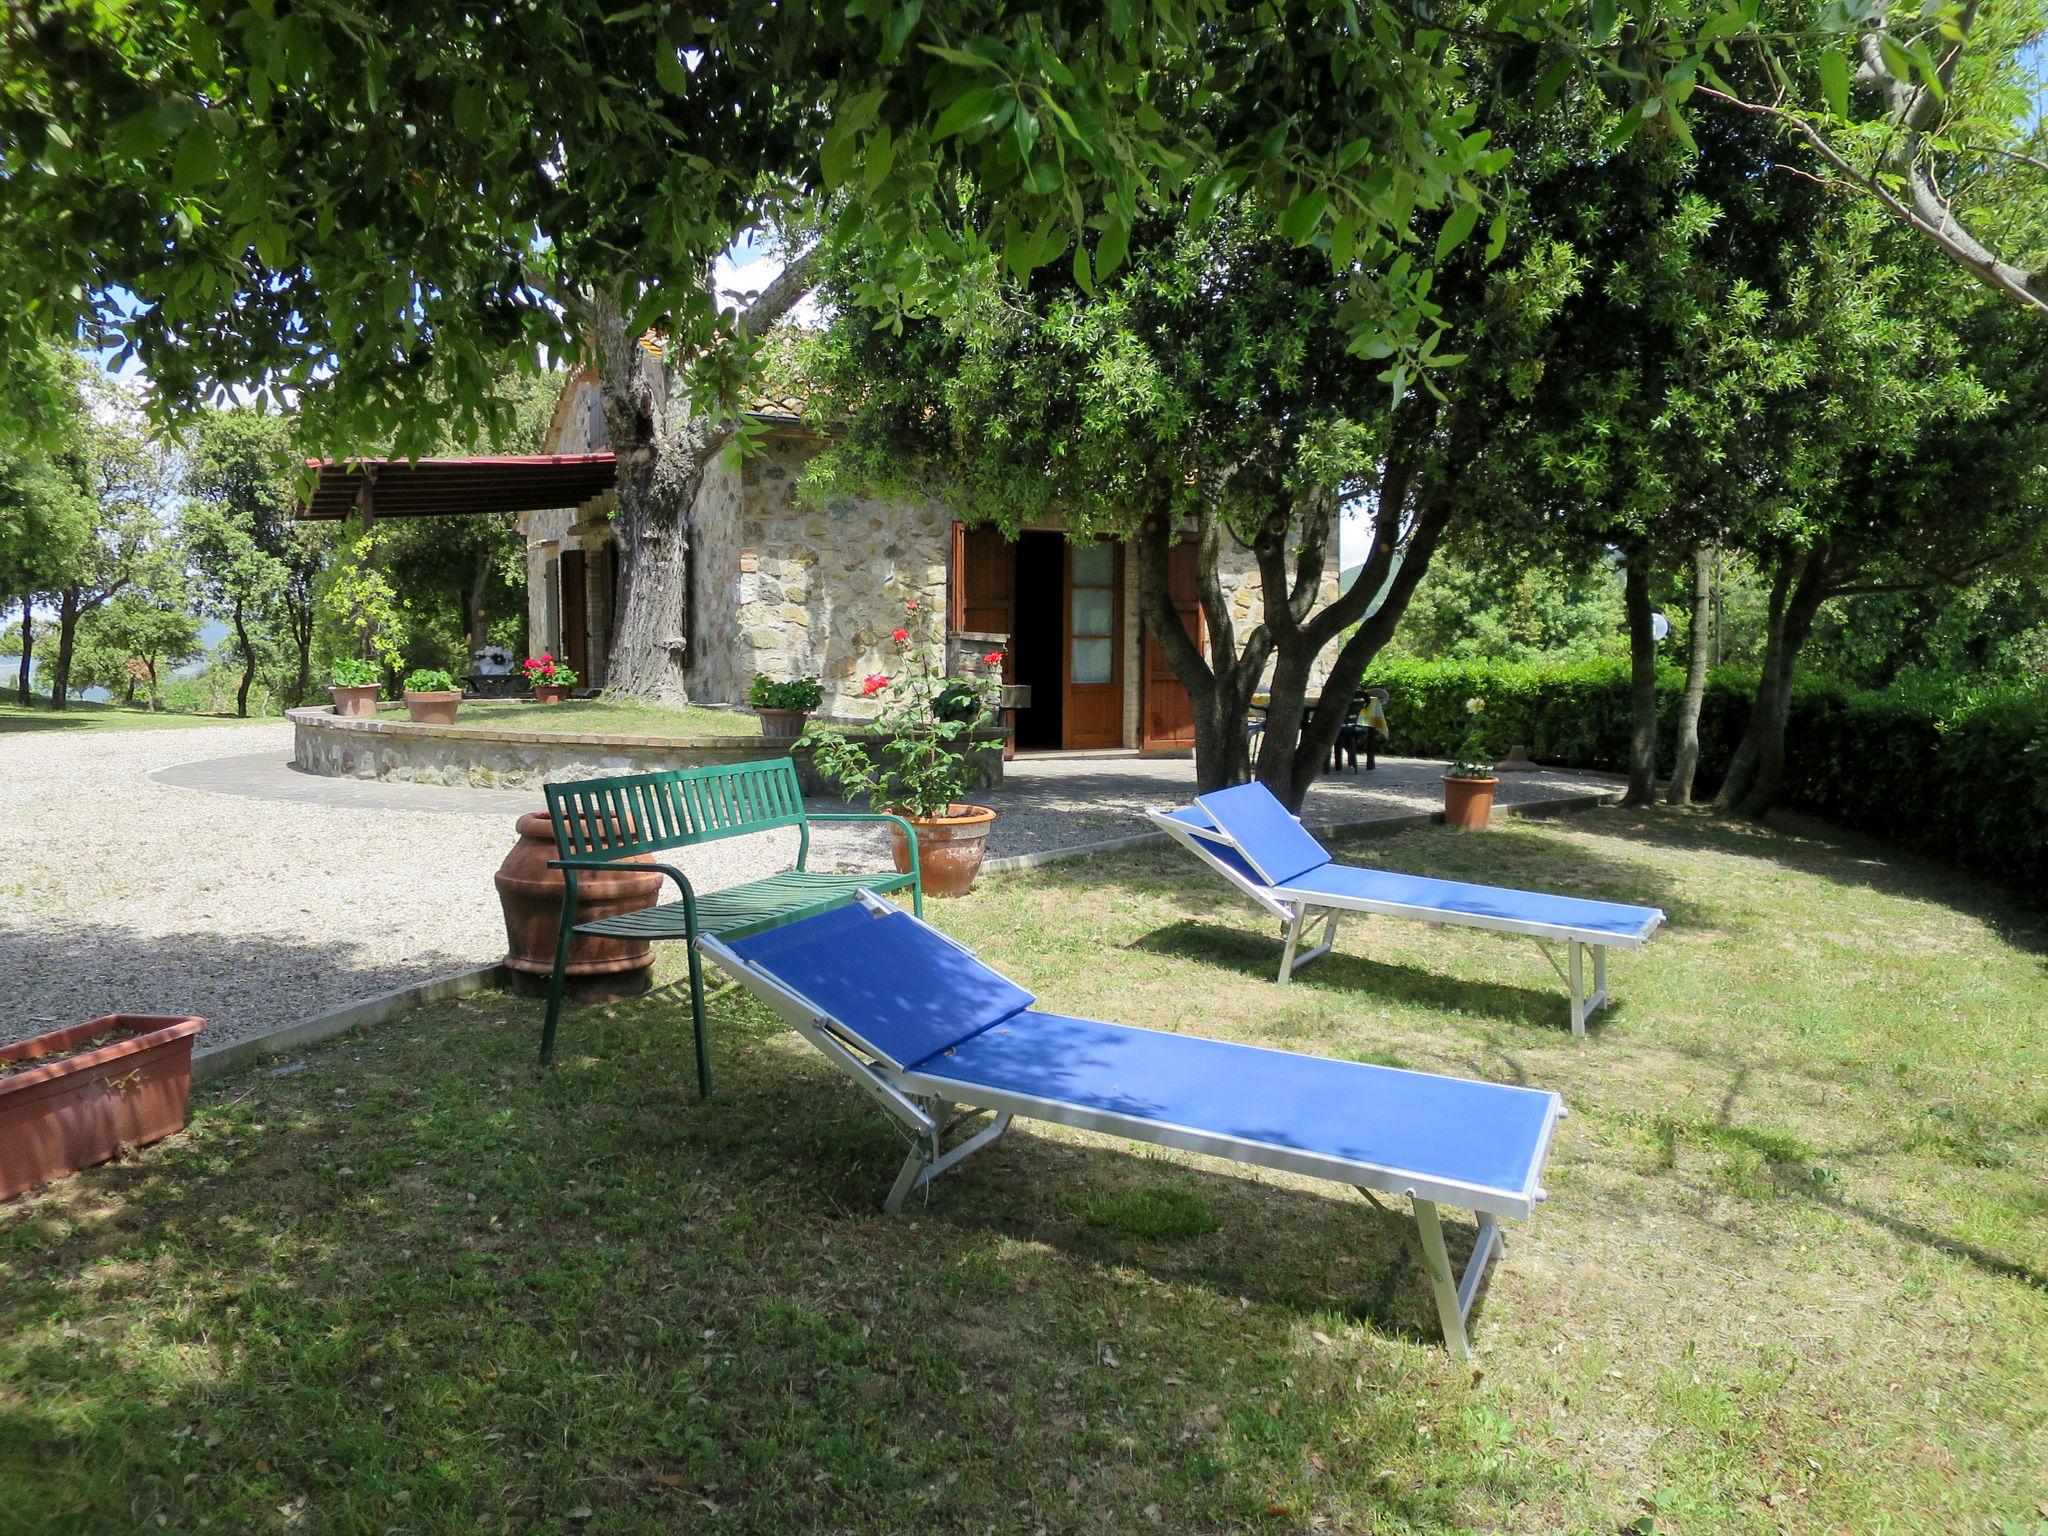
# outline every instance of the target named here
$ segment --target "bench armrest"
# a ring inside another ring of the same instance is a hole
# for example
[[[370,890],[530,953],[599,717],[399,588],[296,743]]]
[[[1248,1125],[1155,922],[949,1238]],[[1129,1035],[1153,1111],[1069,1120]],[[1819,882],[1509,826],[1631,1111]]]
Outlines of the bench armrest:
[[[625,861],[636,856],[628,855],[620,858],[608,859],[592,857],[548,860],[548,868],[566,871],[571,879],[576,871],[607,871],[650,870],[659,872],[675,882],[686,901],[694,905],[694,890],[682,872],[672,866],[656,862],[630,863]]]
[[[864,822],[893,824],[901,829],[907,841],[910,861],[910,874],[917,878],[921,889],[921,858],[915,830],[907,819],[899,815],[881,812],[845,812],[839,813],[820,812],[807,814],[807,820],[814,823],[823,822],[846,823]]]

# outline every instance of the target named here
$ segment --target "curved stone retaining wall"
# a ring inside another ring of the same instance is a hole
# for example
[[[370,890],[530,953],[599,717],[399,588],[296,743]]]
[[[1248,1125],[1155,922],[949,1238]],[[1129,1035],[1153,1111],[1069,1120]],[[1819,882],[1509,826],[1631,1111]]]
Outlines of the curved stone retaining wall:
[[[807,795],[832,795],[835,791],[816,774],[808,752],[756,736],[673,738],[529,731],[483,727],[417,725],[408,721],[341,717],[318,707],[288,711],[295,735],[295,764],[303,771],[321,776],[415,782],[443,786],[490,788],[538,788],[542,783],[752,761],[789,754],[796,761],[800,784]],[[989,732],[980,757],[982,789],[1001,783],[1000,733]]]

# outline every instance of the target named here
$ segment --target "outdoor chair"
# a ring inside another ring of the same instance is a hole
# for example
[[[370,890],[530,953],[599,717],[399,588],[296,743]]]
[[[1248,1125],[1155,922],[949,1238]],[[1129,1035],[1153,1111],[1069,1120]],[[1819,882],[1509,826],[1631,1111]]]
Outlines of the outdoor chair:
[[[542,1065],[551,1062],[573,936],[683,941],[687,946],[699,1094],[711,1093],[699,940],[706,935],[738,935],[788,923],[851,901],[859,890],[910,890],[917,911],[923,908],[916,835],[906,820],[886,813],[806,813],[793,761],[787,758],[543,786],[560,856],[549,864],[563,872],[566,887],[540,1051]],[[634,867],[656,869],[675,883],[681,900],[588,922],[574,923],[580,873],[616,867],[620,861],[783,827],[799,829],[794,869],[716,891],[700,893],[679,869],[653,860]],[[811,825],[821,822],[895,824],[903,830],[910,848],[909,872],[833,874],[807,870]]]
[[[1461,1358],[1468,1354],[1467,1322],[1475,1294],[1499,1244],[1498,1221],[1528,1218],[1545,1195],[1539,1181],[1563,1103],[1552,1092],[1329,1059],[1040,1011],[1033,996],[925,922],[865,893],[855,903],[747,938],[705,937],[702,950],[871,1096],[911,1134],[911,1147],[884,1205],[892,1214],[944,1172],[1003,1137],[1016,1117],[1033,1118],[1330,1181],[1409,1198],[1446,1345]],[[1451,1266],[1437,1206],[1474,1212],[1478,1238],[1461,1277]],[[991,1120],[947,1145],[985,1113]]]
[[[1665,920],[1660,909],[1470,883],[1339,864],[1263,784],[1250,783],[1198,796],[1193,807],[1147,810],[1148,817],[1233,886],[1286,925],[1278,981],[1284,985],[1298,968],[1332,951],[1340,913],[1357,912],[1492,930],[1531,937],[1570,990],[1572,1034],[1584,1036],[1588,1017],[1607,1003],[1607,949],[1641,947]],[[1591,950],[1594,989],[1589,996],[1584,986],[1584,954]],[[1561,965],[1548,945],[1555,941],[1568,945],[1568,961]],[[1319,923],[1320,942],[1305,951],[1300,947]]]
[[[1364,694],[1356,694],[1345,708],[1344,718],[1332,743],[1330,765],[1330,771],[1334,774],[1346,760],[1353,775],[1358,772],[1358,750],[1365,740],[1365,728],[1360,721],[1366,700]]]

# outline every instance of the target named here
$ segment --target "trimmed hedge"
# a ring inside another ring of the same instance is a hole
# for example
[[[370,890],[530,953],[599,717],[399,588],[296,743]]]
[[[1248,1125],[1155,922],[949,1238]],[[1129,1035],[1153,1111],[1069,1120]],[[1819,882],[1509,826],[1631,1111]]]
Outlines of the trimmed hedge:
[[[1788,727],[1786,801],[1841,825],[1923,848],[2005,877],[2030,882],[2048,881],[2048,695],[2039,690],[2001,692],[1945,705],[1811,681],[1797,688]],[[1525,742],[1536,760],[1564,765],[1625,772],[1630,734],[1627,662],[1620,659],[1563,665],[1403,660],[1376,663],[1365,682],[1391,690],[1389,750],[1422,756],[1452,756],[1467,729],[1466,699],[1485,698],[1488,740],[1498,753]],[[1746,723],[1755,684],[1754,670],[1724,667],[1710,676],[1701,716],[1701,761],[1696,791],[1704,797],[1715,790]],[[1684,674],[1671,666],[1660,670],[1660,749],[1669,768]]]

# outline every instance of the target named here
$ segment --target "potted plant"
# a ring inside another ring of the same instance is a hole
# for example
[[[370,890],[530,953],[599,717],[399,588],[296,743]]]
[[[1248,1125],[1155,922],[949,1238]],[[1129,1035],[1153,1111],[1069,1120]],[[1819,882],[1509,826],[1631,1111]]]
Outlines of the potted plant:
[[[449,725],[455,722],[462,695],[454,678],[444,670],[421,668],[410,673],[404,681],[404,698],[411,720],[416,724]]]
[[[0,1201],[31,1187],[117,1155],[123,1149],[155,1142],[183,1127],[190,1095],[192,1042],[205,1021],[195,1017],[116,1014],[0,1047]]]
[[[521,664],[536,701],[545,704],[556,704],[566,700],[579,680],[578,674],[565,663],[558,662],[550,653],[537,657],[529,657]]]
[[[802,678],[786,681],[778,681],[757,673],[748,691],[748,701],[754,708],[760,720],[763,738],[770,740],[794,740],[802,736],[808,716],[819,707],[823,698],[823,690],[817,678]]]
[[[1480,724],[1486,706],[1483,698],[1471,697],[1464,704],[1470,721],[1466,736],[1443,778],[1445,790],[1445,821],[1447,825],[1471,829],[1483,829],[1488,825],[1493,798],[1499,781]]]
[[[880,699],[880,710],[868,726],[857,730],[811,725],[801,742],[813,749],[816,768],[848,797],[902,816],[914,827],[924,891],[941,895],[962,895],[971,889],[981,865],[995,810],[962,801],[977,779],[973,733],[993,717],[1000,696],[1002,651],[987,652],[969,674],[945,677],[940,647],[915,641],[901,626],[891,635],[905,662],[895,676],[876,672],[863,680],[862,696]],[[902,873],[910,869],[910,851],[901,828],[891,827],[896,867]],[[915,602],[907,606],[915,623]]]
[[[330,694],[334,714],[347,717],[374,717],[381,690],[381,671],[376,663],[356,658],[340,658],[333,663],[330,670]]]

